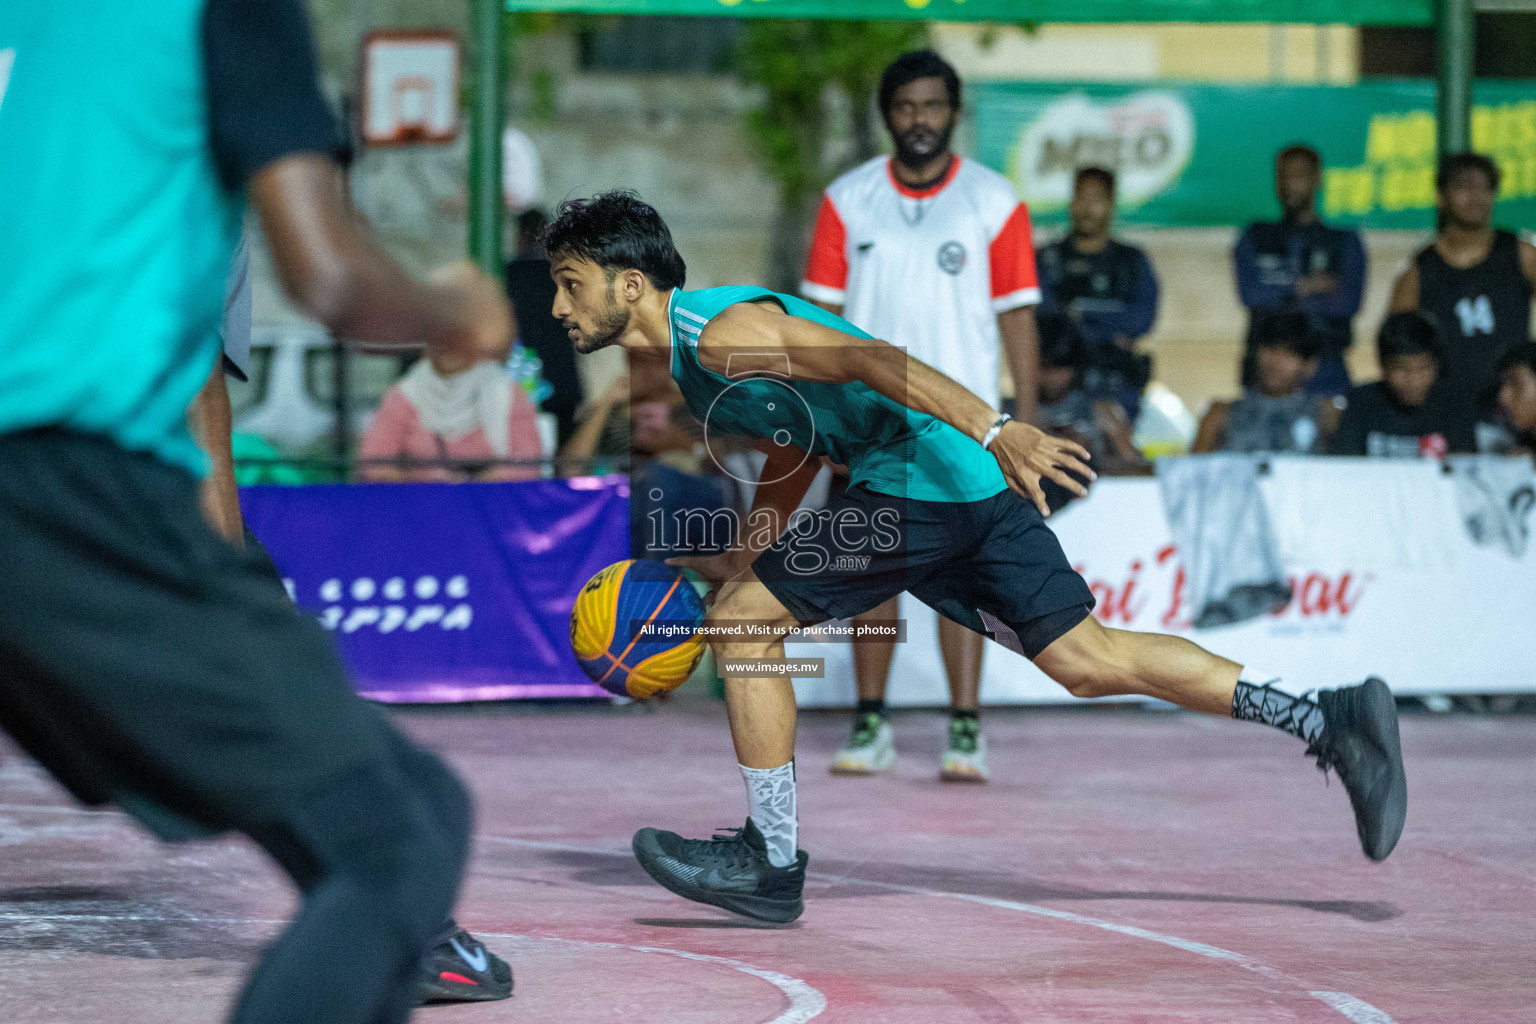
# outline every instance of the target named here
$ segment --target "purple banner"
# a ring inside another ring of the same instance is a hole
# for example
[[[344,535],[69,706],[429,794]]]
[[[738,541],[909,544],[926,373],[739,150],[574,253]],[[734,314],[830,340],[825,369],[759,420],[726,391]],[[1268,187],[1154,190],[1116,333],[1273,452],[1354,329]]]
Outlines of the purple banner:
[[[628,481],[621,476],[489,484],[378,484],[245,487],[240,498],[246,520],[283,572],[291,596],[333,633],[363,697],[387,702],[438,702],[543,697],[610,696],[585,678],[569,648],[569,617],[579,588],[601,568],[628,557]]]

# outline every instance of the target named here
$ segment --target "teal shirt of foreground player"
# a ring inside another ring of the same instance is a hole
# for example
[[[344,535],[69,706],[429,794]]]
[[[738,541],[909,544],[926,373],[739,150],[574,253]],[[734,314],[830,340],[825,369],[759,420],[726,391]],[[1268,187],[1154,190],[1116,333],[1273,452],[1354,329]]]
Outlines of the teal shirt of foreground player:
[[[847,321],[801,299],[759,288],[736,286],[690,291],[674,290],[669,301],[672,348],[671,371],[693,415],[705,425],[708,442],[729,438],[758,439],[800,448],[850,469],[850,484],[861,484],[878,493],[925,501],[972,502],[991,497],[1008,487],[994,457],[973,439],[932,416],[914,411],[859,382],[840,384],[792,380],[793,366],[778,367],[745,351],[728,356],[727,376],[706,368],[698,361],[697,344],[701,330],[726,307],[742,302],[774,302],[791,315],[808,319],[859,339],[874,340]],[[744,368],[738,373],[730,364],[740,354]]]
[[[217,331],[226,274],[236,241],[243,200],[221,187],[210,142],[200,32],[204,0],[157,0],[153,3],[85,2],[66,20],[45,0],[0,1],[0,248],[0,433],[50,426],[107,436],[125,449],[147,453],[198,474],[206,462],[187,430],[186,410],[212,369],[219,347]]]

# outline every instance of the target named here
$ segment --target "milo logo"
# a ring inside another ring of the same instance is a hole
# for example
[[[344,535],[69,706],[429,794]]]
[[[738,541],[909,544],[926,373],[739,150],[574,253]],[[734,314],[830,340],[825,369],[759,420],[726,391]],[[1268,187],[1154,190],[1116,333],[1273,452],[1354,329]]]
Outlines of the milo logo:
[[[1036,117],[1023,127],[1010,158],[1010,170],[1024,200],[1041,211],[1064,206],[1070,199],[1074,174],[1081,166],[1101,166],[1116,172],[1118,198],[1121,205],[1136,206],[1171,188],[1190,161],[1195,141],[1195,121],[1185,101],[1173,91],[1150,90],[1100,102],[1083,93],[1073,93],[1045,105]]]

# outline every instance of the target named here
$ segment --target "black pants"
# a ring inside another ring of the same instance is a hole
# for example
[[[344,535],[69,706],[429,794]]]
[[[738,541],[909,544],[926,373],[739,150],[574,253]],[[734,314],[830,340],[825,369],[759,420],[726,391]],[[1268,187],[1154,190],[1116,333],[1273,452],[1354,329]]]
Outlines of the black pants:
[[[204,524],[190,476],[99,438],[46,429],[0,436],[0,725],[84,802],[120,804],[166,839],[234,829],[248,834],[276,859],[303,891],[303,907],[287,931],[271,945],[237,1004],[235,1022],[385,1024],[405,1020],[414,1001],[416,963],[451,909],[467,854],[471,809],[462,785],[435,757],[414,747],[373,707],[354,696],[325,631],[294,611],[258,551],[233,549]]]

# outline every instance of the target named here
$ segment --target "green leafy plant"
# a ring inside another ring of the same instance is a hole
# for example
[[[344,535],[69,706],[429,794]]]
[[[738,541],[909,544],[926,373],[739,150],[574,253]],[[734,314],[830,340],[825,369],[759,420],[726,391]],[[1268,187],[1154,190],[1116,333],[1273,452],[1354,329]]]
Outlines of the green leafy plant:
[[[828,90],[840,90],[850,107],[854,162],[878,152],[877,118],[872,98],[883,68],[900,53],[924,45],[927,27],[917,22],[814,21],[763,19],[747,23],[735,68],[740,81],[763,89],[764,103],[747,114],[746,125],[779,189],[780,207],[773,227],[768,274],[769,286],[791,291],[801,275],[810,226],[821,190],[846,167],[827,160],[830,128]]]

